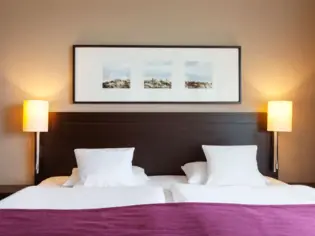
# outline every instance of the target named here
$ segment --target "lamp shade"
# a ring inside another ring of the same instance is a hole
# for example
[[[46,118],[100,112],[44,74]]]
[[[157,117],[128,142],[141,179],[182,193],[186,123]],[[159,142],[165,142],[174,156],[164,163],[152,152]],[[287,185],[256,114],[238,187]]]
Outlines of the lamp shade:
[[[47,101],[37,100],[25,100],[23,106],[23,131],[26,132],[47,132],[48,130],[48,120],[49,108],[49,104]]]
[[[284,132],[288,132],[292,131],[292,102],[290,101],[272,101],[268,102],[268,113],[267,130],[269,131]]]

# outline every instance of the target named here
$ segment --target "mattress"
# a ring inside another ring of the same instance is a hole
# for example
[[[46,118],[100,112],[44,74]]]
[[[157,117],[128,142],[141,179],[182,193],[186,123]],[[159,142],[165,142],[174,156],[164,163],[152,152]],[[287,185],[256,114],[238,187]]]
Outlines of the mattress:
[[[186,176],[151,176],[145,185],[130,187],[109,187],[105,188],[91,187],[62,187],[62,185],[68,178],[68,176],[60,176],[46,179],[41,184],[21,190],[0,202],[0,209],[12,208],[19,209],[86,209],[103,208],[125,206],[149,204],[169,203],[176,202],[229,202],[238,201],[237,196],[242,196],[242,194],[249,190],[248,198],[244,198],[241,202],[252,202],[251,196],[255,199],[261,199],[260,191],[254,196],[255,191],[244,188],[233,187],[228,189],[220,188],[219,189],[201,185],[194,185],[188,184]],[[287,186],[283,182],[269,178],[269,186]],[[233,196],[237,199],[227,199],[226,196]],[[266,192],[270,192],[268,187]]]
[[[171,193],[169,189],[170,189],[173,184],[182,183],[187,183],[187,178],[184,176],[164,175],[162,176],[151,176],[147,182],[145,186],[159,187],[163,188],[164,195],[165,197],[165,201],[168,203],[173,202],[172,194]],[[62,187],[62,185],[66,182],[69,177],[70,176],[55,176],[57,177],[53,177],[46,179],[39,184],[39,186],[43,187],[58,188]]]
[[[171,175],[162,175],[160,176],[149,176],[149,181],[147,181],[146,185],[153,186],[159,186],[168,189],[174,184],[179,183],[188,183],[187,180],[186,176],[177,175],[179,176]],[[54,177],[51,177],[44,180],[38,185],[40,186],[55,187],[62,187],[63,184],[68,180],[69,176],[58,176]],[[279,180],[269,177],[265,177],[268,185],[284,185],[287,184]]]
[[[149,181],[144,185],[149,186],[162,187],[163,189],[164,194],[165,198],[165,202],[168,203],[174,202],[174,201],[171,190],[169,189],[175,184],[188,184],[186,176],[164,175],[160,175],[162,176],[149,176]],[[63,183],[65,183],[69,177],[70,176],[58,176],[56,177],[52,177],[45,180],[40,183],[39,186],[52,187],[62,187]],[[268,185],[285,185],[287,184],[283,182],[273,178],[267,177],[266,177]]]
[[[33,186],[24,189],[1,201],[0,202],[0,209],[87,209],[104,208],[136,205],[153,204],[165,203],[165,196],[163,190],[163,188],[159,187],[146,186],[126,187],[92,188],[94,187],[62,188],[54,188],[42,186]]]
[[[315,189],[305,186],[277,185],[275,185],[260,187],[238,186],[210,187],[202,185],[174,184],[171,189],[173,200],[175,202],[217,203],[259,205],[284,205],[307,204],[315,204]]]

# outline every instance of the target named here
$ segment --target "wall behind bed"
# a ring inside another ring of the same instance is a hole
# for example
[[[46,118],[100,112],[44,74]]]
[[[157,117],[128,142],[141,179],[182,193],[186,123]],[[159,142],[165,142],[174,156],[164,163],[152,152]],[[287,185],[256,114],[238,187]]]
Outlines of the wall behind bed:
[[[40,98],[50,100],[52,111],[121,111],[202,112],[233,111],[237,112],[250,111],[265,111],[266,101],[274,99],[290,99],[294,101],[294,133],[281,134],[280,143],[280,179],[287,181],[315,181],[315,147],[313,139],[315,130],[314,116],[315,86],[315,17],[313,13],[315,9],[315,1],[311,0],[163,0],[156,1],[138,0],[37,0],[0,0],[0,17],[0,184],[14,184],[33,183],[33,159],[31,153],[32,146],[30,134],[21,134],[21,104],[24,99]],[[72,44],[121,44],[242,45],[243,64],[242,105],[75,105],[71,104],[72,89],[71,76],[71,48]]]

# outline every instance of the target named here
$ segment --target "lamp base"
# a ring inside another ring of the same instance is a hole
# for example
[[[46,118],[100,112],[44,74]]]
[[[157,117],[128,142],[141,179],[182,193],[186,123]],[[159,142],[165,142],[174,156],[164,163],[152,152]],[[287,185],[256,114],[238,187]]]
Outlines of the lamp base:
[[[36,165],[35,163],[35,171],[37,175],[39,172],[39,162],[40,146],[40,132],[36,132],[35,135],[35,146],[36,144],[35,150],[36,148],[35,155],[35,159],[36,157],[35,161]]]
[[[276,172],[279,170],[279,166],[278,153],[278,132],[274,132],[274,138],[273,136],[274,145],[273,149],[274,151],[273,156],[274,164],[273,171]]]

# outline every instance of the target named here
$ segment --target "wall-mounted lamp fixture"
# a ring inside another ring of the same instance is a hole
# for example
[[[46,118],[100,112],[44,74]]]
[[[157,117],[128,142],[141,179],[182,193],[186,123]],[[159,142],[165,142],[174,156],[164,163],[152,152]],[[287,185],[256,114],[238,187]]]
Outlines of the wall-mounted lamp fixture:
[[[23,106],[23,131],[26,132],[35,132],[36,134],[35,138],[36,140],[36,172],[38,175],[39,171],[39,167],[40,137],[40,132],[47,132],[48,130],[48,120],[49,108],[49,104],[47,101],[37,100],[25,100]]]
[[[275,172],[279,169],[278,150],[278,132],[291,132],[292,130],[292,102],[290,101],[272,101],[268,102],[268,113],[267,130],[269,131],[273,131],[274,133],[274,172]]]

